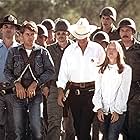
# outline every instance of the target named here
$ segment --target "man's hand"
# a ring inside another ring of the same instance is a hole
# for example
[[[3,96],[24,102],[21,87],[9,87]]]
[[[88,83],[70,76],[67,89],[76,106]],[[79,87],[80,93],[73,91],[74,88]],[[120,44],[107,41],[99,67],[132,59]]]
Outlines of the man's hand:
[[[16,82],[15,85],[16,90],[16,94],[18,98],[22,99],[26,98],[26,92],[24,88],[21,84],[20,82]]]
[[[102,110],[100,109],[99,108],[97,112],[97,116],[99,120],[99,121],[104,122],[104,114]]]
[[[112,123],[116,122],[119,118],[119,114],[115,112],[113,112],[111,118],[111,123]]]
[[[62,88],[58,88],[58,100],[57,98],[58,105],[62,106],[63,108],[64,106],[63,101],[65,96],[64,95],[63,89]]]
[[[42,90],[44,96],[47,98],[49,93],[49,89],[46,85]]]
[[[28,88],[27,91],[27,97],[31,98],[36,95],[36,92],[35,91],[37,87],[37,82],[35,81],[34,80]]]

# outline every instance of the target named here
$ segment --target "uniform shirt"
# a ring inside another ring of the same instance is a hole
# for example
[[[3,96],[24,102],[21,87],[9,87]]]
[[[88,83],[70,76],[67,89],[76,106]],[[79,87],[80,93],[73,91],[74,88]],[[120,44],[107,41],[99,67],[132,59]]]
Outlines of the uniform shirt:
[[[79,83],[86,82],[90,82],[95,81],[97,72],[96,70],[96,66],[100,64],[104,61],[105,55],[105,53],[103,49],[99,44],[95,42],[89,41],[83,55],[81,48],[79,47],[77,42],[70,45],[65,51],[62,58],[59,74],[58,79],[57,86],[62,88],[64,89],[68,81],[73,82]]]
[[[108,34],[111,41],[112,40],[119,40],[120,38],[120,36],[115,26],[112,26],[112,28],[109,32]],[[103,31],[102,27],[98,27],[98,29],[93,32],[90,37],[91,41],[92,39],[95,34],[96,33],[100,31]]]
[[[54,63],[55,71],[56,72],[55,79],[57,80],[58,79],[58,75],[60,67],[62,57],[65,50],[66,49],[61,49],[61,46],[59,46],[58,42],[54,44],[52,44],[52,45],[47,47],[48,50],[51,56]],[[71,40],[69,40],[67,45],[68,47],[71,43],[75,43]]]
[[[124,70],[120,75],[118,72],[118,68],[117,64],[113,64],[115,65],[108,65],[103,74],[99,73],[98,72],[98,77],[96,81],[95,82],[95,93],[93,99],[93,104],[95,105],[94,109],[95,113],[98,109],[102,109],[105,113],[111,112],[116,112],[119,114],[121,114],[126,111],[127,107],[127,103],[130,87],[132,74],[132,70],[130,66],[125,64]]]
[[[11,46],[12,47],[10,47],[8,48],[7,48],[2,40],[0,40],[0,82],[6,82],[7,81],[4,74],[4,69],[7,56],[8,52],[10,48],[13,47],[15,47],[19,45],[19,43],[15,41],[13,41],[13,44]]]
[[[138,41],[134,39],[134,42],[132,46],[128,48],[126,48],[121,40],[119,40],[119,44],[120,43],[122,47],[124,52],[125,57],[124,61],[125,59],[126,64],[130,65],[132,68],[132,81],[140,81],[140,42],[138,42]]]

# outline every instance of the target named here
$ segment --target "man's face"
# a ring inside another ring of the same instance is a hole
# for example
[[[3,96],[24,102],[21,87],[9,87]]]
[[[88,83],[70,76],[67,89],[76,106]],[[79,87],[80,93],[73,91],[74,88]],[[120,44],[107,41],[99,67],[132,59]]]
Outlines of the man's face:
[[[57,31],[55,34],[56,40],[61,43],[65,42],[68,38],[69,34],[68,32],[64,31]]]
[[[128,41],[133,40],[134,33],[132,28],[127,26],[123,26],[125,27],[121,27],[119,32],[120,34],[120,38],[121,36],[122,41]]]
[[[106,29],[111,28],[111,27],[113,23],[113,21],[111,17],[102,15],[101,18],[101,23],[102,27]]]
[[[47,43],[49,44],[51,43],[55,40],[54,37],[55,39],[54,35],[54,31],[52,30],[48,30],[48,36]]]
[[[88,42],[88,38],[83,38],[85,39],[77,39],[79,46],[83,47],[87,46]]]
[[[45,46],[46,45],[47,37],[46,37],[43,35],[38,35],[37,38],[36,43],[42,46]]]
[[[22,37],[24,44],[25,48],[32,48],[34,43],[37,38],[37,33],[35,33],[35,32],[30,30],[26,28],[25,29],[25,30],[23,34],[22,33]]]
[[[16,28],[15,25],[8,24],[4,24],[1,29],[1,31],[3,38],[13,39],[13,35],[14,36],[16,32]]]

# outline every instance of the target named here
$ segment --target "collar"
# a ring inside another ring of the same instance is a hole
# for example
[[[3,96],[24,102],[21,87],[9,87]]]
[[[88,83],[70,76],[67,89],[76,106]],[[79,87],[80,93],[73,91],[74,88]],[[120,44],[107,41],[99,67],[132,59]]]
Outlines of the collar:
[[[21,45],[15,40],[13,40],[13,42],[11,46],[11,47],[15,47],[19,45]],[[0,39],[0,48],[5,47],[6,47],[2,39]]]
[[[73,42],[70,40],[68,40],[67,46],[63,49],[61,49],[61,47],[58,43],[57,41],[56,46],[56,47],[63,51],[64,50]]]
[[[133,49],[140,49],[140,42],[138,41],[134,38],[133,41],[133,45],[131,47],[130,46],[128,50]],[[125,48],[125,47],[121,39],[119,41],[123,48]]]
[[[108,33],[108,34],[112,32],[116,31],[117,28],[116,28],[114,24],[113,24],[109,32]],[[103,27],[99,27],[98,29],[102,31],[103,31]]]

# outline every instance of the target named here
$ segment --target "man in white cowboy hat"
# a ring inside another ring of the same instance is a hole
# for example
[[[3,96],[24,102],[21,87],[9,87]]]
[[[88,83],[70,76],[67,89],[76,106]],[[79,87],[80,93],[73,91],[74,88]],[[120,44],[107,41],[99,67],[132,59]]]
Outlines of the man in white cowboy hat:
[[[96,26],[90,25],[89,24],[88,20],[85,18],[80,18],[77,22],[77,23],[71,26],[71,30],[70,31],[72,35],[76,38],[76,42],[68,46],[65,51],[62,58],[59,74],[57,83],[59,96],[58,94],[58,103],[60,106],[64,106],[63,102],[65,98],[64,90],[68,81],[70,82],[69,91],[69,96],[68,100],[72,113],[72,114],[74,121],[74,125],[76,133],[78,140],[91,140],[90,132],[92,120],[93,120],[93,114],[94,116],[92,109],[93,109],[92,98],[94,94],[95,82],[97,70],[96,71],[96,66],[101,64],[102,63],[103,63],[105,57],[105,53],[103,49],[98,43],[90,41],[89,38],[90,35],[93,30],[96,30]]]
[[[15,140],[16,134],[15,136],[14,129],[13,115],[12,112],[13,112],[12,103],[11,97],[13,96],[12,91],[12,89],[10,85],[6,79],[4,75],[4,69],[7,56],[8,52],[11,47],[14,47],[18,45],[18,42],[16,42],[15,37],[16,29],[20,27],[17,23],[17,21],[16,17],[10,14],[10,15],[5,16],[0,23],[0,28],[2,35],[2,40],[0,40],[0,77],[0,139],[4,140],[6,137],[6,140]]]

